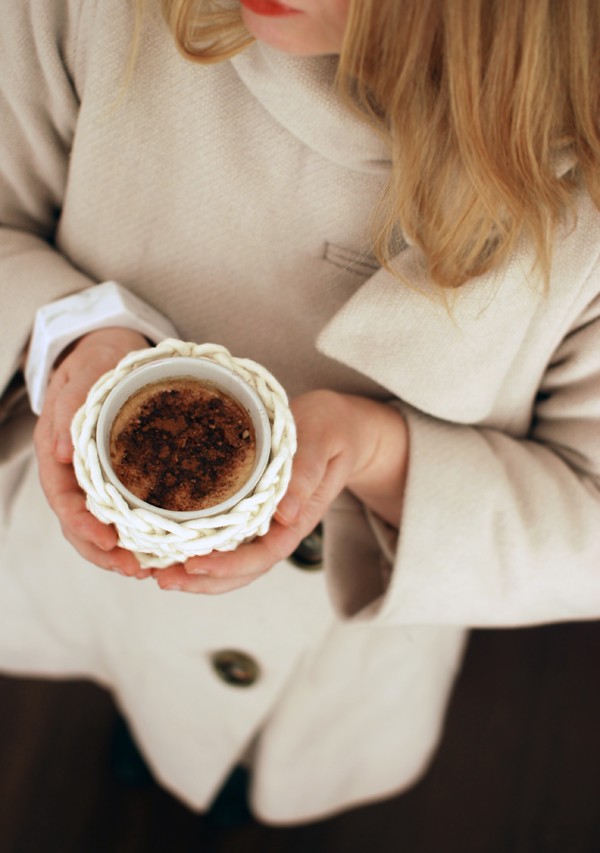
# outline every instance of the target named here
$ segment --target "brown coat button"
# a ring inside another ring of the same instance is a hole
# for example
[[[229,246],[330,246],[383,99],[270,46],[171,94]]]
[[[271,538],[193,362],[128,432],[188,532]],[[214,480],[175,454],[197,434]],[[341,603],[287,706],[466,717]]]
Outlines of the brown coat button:
[[[214,653],[211,658],[212,666],[220,678],[225,682],[233,686],[246,687],[255,683],[259,675],[260,671],[258,664],[253,658],[243,652],[231,649],[229,650],[222,650]]]
[[[316,570],[322,568],[323,552],[323,535],[322,526],[320,523],[309,535],[302,540],[297,548],[290,556],[290,561],[299,568],[306,570]]]

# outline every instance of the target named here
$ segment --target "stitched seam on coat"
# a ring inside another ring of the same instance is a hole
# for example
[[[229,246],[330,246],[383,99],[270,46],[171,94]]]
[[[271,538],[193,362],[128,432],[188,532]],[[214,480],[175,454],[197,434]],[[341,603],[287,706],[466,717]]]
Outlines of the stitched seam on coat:
[[[358,253],[354,250],[339,246],[326,241],[323,254],[323,260],[336,266],[362,276],[370,276],[381,268],[374,256],[363,253]]]

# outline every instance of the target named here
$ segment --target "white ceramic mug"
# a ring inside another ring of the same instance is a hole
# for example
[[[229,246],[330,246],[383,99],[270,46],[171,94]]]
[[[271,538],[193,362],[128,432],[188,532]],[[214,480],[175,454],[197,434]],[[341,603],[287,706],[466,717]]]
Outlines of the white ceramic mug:
[[[99,460],[105,476],[114,486],[130,506],[142,508],[178,522],[225,513],[254,490],[268,463],[271,449],[271,426],[267,412],[262,402],[254,390],[241,376],[211,360],[206,358],[176,357],[162,359],[140,366],[124,377],[110,392],[103,403],[98,417],[96,439]],[[221,503],[196,511],[171,511],[145,502],[129,491],[117,477],[110,460],[110,433],[115,418],[126,401],[142,388],[150,384],[176,378],[189,378],[209,383],[235,399],[251,418],[256,438],[256,458],[252,474],[239,491]]]

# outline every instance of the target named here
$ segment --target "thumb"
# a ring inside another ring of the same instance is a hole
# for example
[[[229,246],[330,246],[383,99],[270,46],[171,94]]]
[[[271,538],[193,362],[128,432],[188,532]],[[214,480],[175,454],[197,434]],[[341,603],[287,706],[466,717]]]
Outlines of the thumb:
[[[53,451],[58,462],[67,463],[71,462],[73,457],[73,446],[71,436],[71,425],[74,415],[84,403],[88,392],[97,377],[93,369],[83,367],[80,371],[72,372],[62,381],[57,377],[59,387],[53,397],[52,423],[53,427]]]

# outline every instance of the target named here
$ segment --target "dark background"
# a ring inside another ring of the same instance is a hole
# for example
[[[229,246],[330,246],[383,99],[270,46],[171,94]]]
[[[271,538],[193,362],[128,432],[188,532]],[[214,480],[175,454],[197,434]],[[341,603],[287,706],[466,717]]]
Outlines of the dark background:
[[[459,853],[593,853],[600,850],[600,624],[592,622],[503,631],[474,631],[449,711],[443,743],[426,777],[406,794],[317,823],[289,828],[264,827],[252,821],[227,829],[189,811],[152,782],[132,784],[115,777],[111,759],[117,715],[110,696],[92,683],[0,678],[0,853],[187,853],[193,851],[227,853]]]

